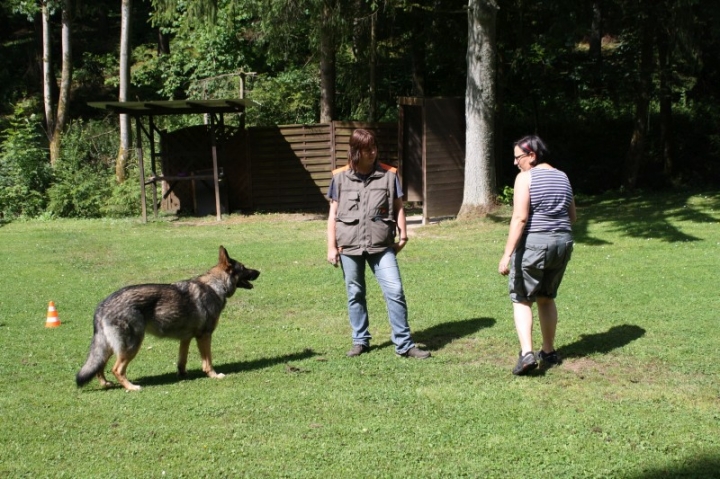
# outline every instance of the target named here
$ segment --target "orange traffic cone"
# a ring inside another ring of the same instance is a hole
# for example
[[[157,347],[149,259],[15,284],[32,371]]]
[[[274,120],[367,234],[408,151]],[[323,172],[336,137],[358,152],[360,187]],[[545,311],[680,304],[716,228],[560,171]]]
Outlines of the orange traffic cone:
[[[53,301],[50,301],[48,307],[47,318],[45,328],[52,328],[57,327],[61,325],[55,305]]]

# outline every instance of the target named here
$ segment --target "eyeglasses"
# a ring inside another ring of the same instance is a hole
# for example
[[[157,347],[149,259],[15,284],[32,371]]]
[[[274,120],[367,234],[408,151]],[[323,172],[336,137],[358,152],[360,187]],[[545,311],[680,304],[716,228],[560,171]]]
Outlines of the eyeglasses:
[[[514,158],[516,161],[519,160],[519,159],[529,155],[531,153],[523,153],[523,154],[515,156],[514,157]]]

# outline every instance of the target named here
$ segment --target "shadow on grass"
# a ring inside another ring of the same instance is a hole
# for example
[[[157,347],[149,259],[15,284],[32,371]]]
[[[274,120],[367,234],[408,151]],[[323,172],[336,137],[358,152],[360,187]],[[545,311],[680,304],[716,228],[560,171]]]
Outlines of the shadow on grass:
[[[216,366],[215,369],[218,373],[226,374],[231,374],[271,367],[280,364],[284,364],[291,361],[298,361],[320,355],[311,349],[305,349],[304,351],[280,356],[264,358],[251,361],[243,361]],[[176,383],[181,380],[185,381],[205,378],[208,376],[199,369],[188,370],[186,377],[180,379],[176,372],[168,373],[162,375],[139,378],[136,381],[130,380],[141,386],[151,386],[171,384]]]
[[[424,344],[429,351],[436,351],[441,349],[446,345],[457,339],[471,335],[480,330],[495,326],[496,320],[492,318],[474,318],[464,320],[439,324],[423,330],[417,331],[412,333],[413,341]],[[387,341],[371,349],[382,349],[388,347],[393,346],[392,342]]]
[[[580,340],[560,348],[557,352],[564,358],[577,358],[587,356],[596,353],[605,354],[615,349],[620,348],[638,339],[644,335],[646,331],[638,325],[625,325],[613,326],[608,331],[601,333],[582,335]]]
[[[680,478],[707,479],[720,477],[720,457],[704,456],[706,457],[691,458],[683,460],[683,463],[664,467],[659,467],[632,475],[626,476],[633,479],[653,479]]]
[[[595,246],[613,244],[606,239],[591,234],[593,224],[606,223],[606,229],[626,237],[646,239],[651,238],[670,243],[702,241],[702,239],[684,232],[677,223],[715,223],[717,219],[704,211],[717,209],[720,204],[720,194],[716,191],[709,192],[684,190],[668,192],[647,192],[628,195],[612,192],[587,198],[576,198],[578,209],[578,220],[573,226],[573,235],[577,243]],[[487,218],[494,223],[509,224],[508,213],[502,214],[490,214]],[[704,206],[696,206],[693,201],[699,196],[703,197]]]

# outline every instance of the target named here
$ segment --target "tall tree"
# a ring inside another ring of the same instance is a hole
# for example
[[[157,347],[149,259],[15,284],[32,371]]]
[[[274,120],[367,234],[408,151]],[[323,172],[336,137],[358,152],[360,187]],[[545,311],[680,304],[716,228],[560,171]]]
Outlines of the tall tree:
[[[636,186],[640,169],[645,153],[648,125],[648,118],[652,88],[652,83],[655,22],[654,6],[650,4],[651,0],[641,0],[638,4],[638,15],[640,23],[639,68],[636,86],[635,109],[632,134],[629,148],[626,155],[622,179],[622,186],[624,190],[629,192],[634,190]]]
[[[61,76],[57,108],[55,108],[53,91],[55,83],[54,65],[52,59],[51,26],[51,16],[56,5],[49,0],[41,2],[41,11],[43,30],[43,82],[44,102],[46,117],[46,133],[49,141],[50,161],[51,165],[55,165],[60,155],[62,138],[69,114],[68,107],[72,78],[71,18],[71,0],[61,0],[59,4],[61,11],[62,27],[61,31],[62,57]]]
[[[467,81],[465,103],[466,129],[465,177],[463,200],[459,215],[467,217],[485,213],[493,207],[496,187],[495,168],[495,143],[496,71],[496,22],[498,6],[494,0],[468,0],[468,9]]]
[[[120,47],[119,72],[119,92],[118,99],[122,102],[127,101],[128,90],[130,82],[130,54],[131,50],[130,39],[132,0],[121,0],[121,24]],[[126,168],[131,147],[130,128],[130,120],[128,114],[119,114],[119,121],[120,135],[119,150],[115,169],[116,175],[116,179],[118,183],[124,182],[126,178]]]
[[[335,119],[335,104],[336,82],[337,75],[336,66],[336,55],[337,49],[336,40],[338,35],[336,24],[339,13],[339,0],[323,0],[321,7],[321,18],[319,27],[320,35],[319,49],[320,53],[320,123],[329,123]]]

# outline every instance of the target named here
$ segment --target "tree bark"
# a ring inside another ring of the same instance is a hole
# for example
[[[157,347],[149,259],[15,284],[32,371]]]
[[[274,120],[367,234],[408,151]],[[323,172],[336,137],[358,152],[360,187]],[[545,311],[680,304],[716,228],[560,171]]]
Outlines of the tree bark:
[[[497,12],[498,6],[493,0],[469,0],[468,8],[467,80],[465,105],[466,121],[466,144],[464,189],[463,202],[459,213],[460,217],[474,216],[488,212],[494,206],[496,189],[494,149],[496,94],[496,48],[495,41]]]
[[[368,122],[372,123],[377,121],[377,92],[376,77],[377,71],[376,67],[377,63],[377,37],[377,10],[371,14],[370,29],[369,83],[369,89]]]
[[[669,46],[670,40],[667,30],[663,28],[658,33],[657,41],[660,77],[660,126],[663,164],[663,171],[664,175],[668,180],[672,179],[674,164],[674,139],[672,119],[672,95],[670,83],[672,74],[670,60],[671,59]]]
[[[61,39],[62,45],[62,63],[59,95],[56,112],[53,110],[52,85],[55,80],[52,71],[49,10],[44,2],[42,6],[43,34],[44,97],[51,166],[55,165],[60,156],[62,138],[69,114],[68,107],[72,78],[71,18],[71,0],[63,0],[61,17],[62,21]]]
[[[597,0],[593,2],[592,7],[593,15],[591,27],[589,54],[596,64],[600,64],[602,61],[601,46],[602,48],[602,1]]]
[[[624,191],[631,192],[635,189],[644,154],[648,125],[649,106],[652,86],[654,21],[652,7],[645,5],[641,12],[641,37],[639,70],[634,121],[630,145],[626,157],[622,180],[622,187]]]
[[[43,55],[42,59],[43,69],[43,97],[45,113],[46,127],[46,133],[48,141],[52,141],[52,136],[55,129],[55,114],[53,94],[53,84],[55,80],[52,63],[52,54],[51,31],[49,12],[47,4],[43,3],[41,8]]]
[[[323,3],[323,10],[320,31],[320,77],[321,82],[320,89],[320,123],[329,123],[335,119],[335,96],[336,64],[335,37],[333,23],[333,8],[327,1]]]
[[[123,102],[127,101],[127,97],[130,80],[130,54],[131,50],[130,39],[132,0],[122,0],[121,5],[121,27],[120,50],[119,75],[119,101]],[[119,149],[115,170],[117,183],[123,183],[126,178],[126,169],[131,148],[130,127],[130,120],[128,114],[119,114],[119,121],[120,134]]]
[[[412,8],[409,13],[412,21],[411,40],[411,57],[412,79],[412,95],[418,97],[425,97],[425,81],[427,40],[425,29],[425,21],[423,11],[419,8]]]

